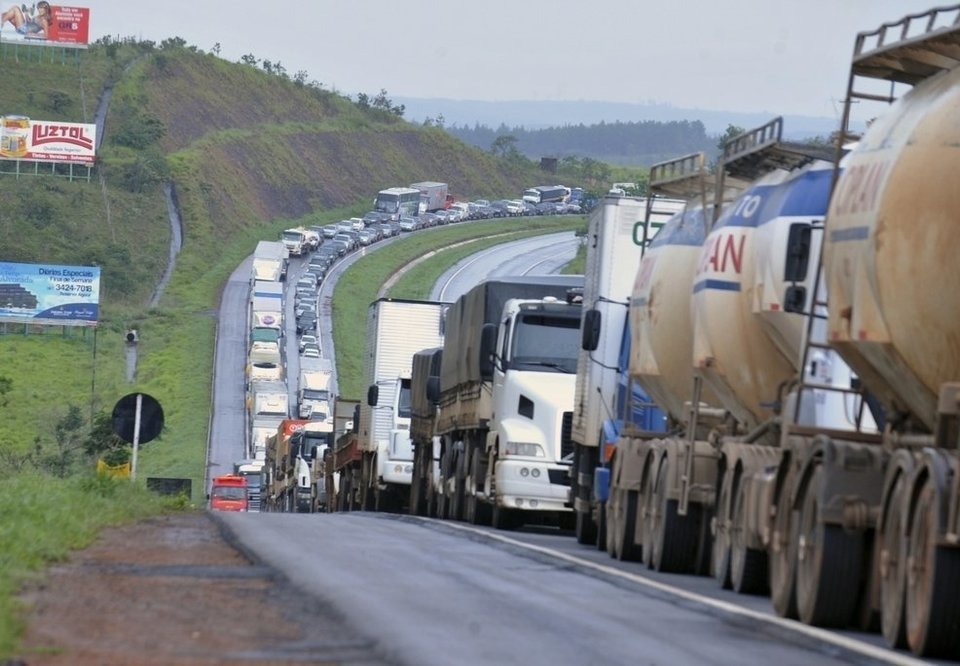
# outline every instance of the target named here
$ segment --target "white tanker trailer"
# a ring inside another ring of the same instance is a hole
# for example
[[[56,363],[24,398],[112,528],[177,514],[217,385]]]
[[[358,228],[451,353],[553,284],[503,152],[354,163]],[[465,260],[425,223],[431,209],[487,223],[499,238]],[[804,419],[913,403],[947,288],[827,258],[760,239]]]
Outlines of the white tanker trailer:
[[[960,5],[908,17],[857,38],[847,100],[855,100],[871,78],[913,87],[877,118],[849,156],[835,189],[827,220],[823,263],[829,290],[828,338],[882,404],[887,418],[883,438],[885,476],[873,502],[864,508],[876,518],[872,565],[860,574],[861,584],[870,594],[871,609],[881,611],[883,633],[891,646],[907,646],[920,655],[960,658],[960,311],[960,148]]]

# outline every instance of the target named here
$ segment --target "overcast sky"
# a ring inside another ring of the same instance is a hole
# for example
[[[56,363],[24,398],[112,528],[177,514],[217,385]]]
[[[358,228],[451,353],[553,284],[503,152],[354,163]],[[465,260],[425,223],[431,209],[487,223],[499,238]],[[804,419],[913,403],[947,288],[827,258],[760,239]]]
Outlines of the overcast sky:
[[[389,96],[490,100],[590,100],[668,104],[679,107],[835,117],[846,86],[848,67],[856,33],[948,2],[932,0],[530,0],[305,0],[282,2],[265,0],[80,0],[62,3],[91,8],[91,40],[107,34],[160,41],[174,35],[206,51],[219,42],[222,56],[234,62],[247,53],[282,64],[290,75],[304,69],[312,79],[344,94],[388,92]]]

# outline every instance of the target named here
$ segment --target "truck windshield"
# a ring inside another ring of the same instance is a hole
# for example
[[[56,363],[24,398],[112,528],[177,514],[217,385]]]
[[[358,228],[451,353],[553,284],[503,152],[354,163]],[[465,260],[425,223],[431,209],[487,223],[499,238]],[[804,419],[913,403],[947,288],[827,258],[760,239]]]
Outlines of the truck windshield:
[[[329,401],[329,392],[325,390],[304,389],[303,394],[303,399],[313,401]]]
[[[580,323],[579,318],[536,313],[518,315],[514,329],[510,363],[511,367],[522,366],[526,369],[536,366],[566,373],[575,373],[579,351],[580,333]]]
[[[214,498],[228,500],[242,500],[246,499],[247,492],[246,488],[239,486],[215,486],[212,490],[212,497]]]
[[[285,240],[295,242],[302,242],[304,237],[302,233],[300,232],[284,231],[282,237]]]

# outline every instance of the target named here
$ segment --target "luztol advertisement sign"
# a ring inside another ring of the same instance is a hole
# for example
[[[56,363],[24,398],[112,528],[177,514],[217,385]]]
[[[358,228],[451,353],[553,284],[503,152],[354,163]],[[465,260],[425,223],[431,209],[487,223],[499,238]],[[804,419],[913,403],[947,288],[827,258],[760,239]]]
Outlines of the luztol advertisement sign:
[[[91,164],[95,161],[96,125],[53,121],[33,120],[24,116],[9,115],[0,118],[0,159],[18,159],[48,162],[59,162]]]
[[[99,310],[100,268],[96,267],[0,262],[0,321],[79,326],[96,326]]]
[[[28,4],[4,2],[0,3],[0,42],[19,42],[33,44],[86,48],[89,36],[89,9],[84,7],[73,7],[53,5],[44,0]]]

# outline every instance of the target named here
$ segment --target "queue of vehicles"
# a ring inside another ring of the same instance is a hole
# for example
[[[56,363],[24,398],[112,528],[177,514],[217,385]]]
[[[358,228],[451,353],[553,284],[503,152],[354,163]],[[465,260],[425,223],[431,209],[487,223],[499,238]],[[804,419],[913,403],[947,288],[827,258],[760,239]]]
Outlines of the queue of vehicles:
[[[928,656],[960,657],[956,581],[960,579],[960,357],[955,219],[960,193],[943,178],[957,165],[960,57],[960,26],[937,20],[956,6],[906,18],[858,36],[836,150],[783,142],[781,118],[731,139],[712,170],[700,153],[655,165],[646,200],[617,194],[606,198],[589,222],[587,267],[581,295],[547,279],[487,281],[449,305],[424,303],[441,313],[441,337],[398,348],[386,377],[377,374],[378,361],[401,337],[376,325],[383,302],[371,305],[368,397],[348,431],[327,450],[327,508],[390,508],[507,528],[543,519],[574,529],[577,540],[659,571],[713,575],[718,585],[743,593],[769,593],[776,613],[818,626],[870,628],[878,623],[888,644]],[[912,88],[882,113],[861,138],[849,132],[850,105],[882,98],[857,86],[877,79]],[[409,484],[405,503],[397,488]]]

